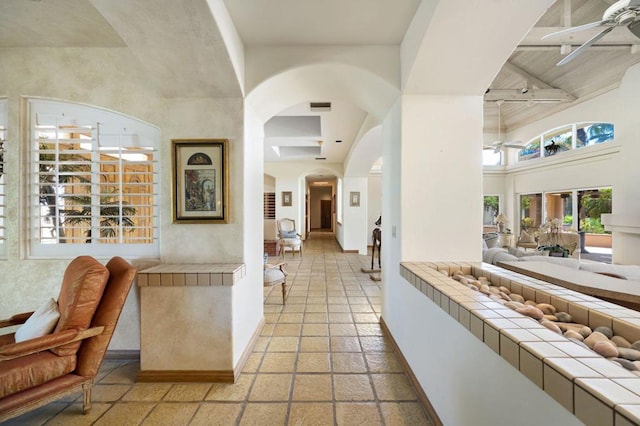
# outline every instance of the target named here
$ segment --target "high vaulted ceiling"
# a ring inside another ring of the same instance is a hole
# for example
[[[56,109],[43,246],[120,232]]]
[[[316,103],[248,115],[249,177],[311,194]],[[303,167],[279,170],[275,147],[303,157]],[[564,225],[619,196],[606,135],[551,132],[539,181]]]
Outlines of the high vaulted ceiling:
[[[164,0],[1,0],[0,5],[0,48],[28,47],[61,48],[93,47],[130,49],[133,59],[147,68],[149,81],[156,84],[167,97],[196,96],[239,96],[241,87],[223,43],[218,21],[209,10],[225,6],[244,46],[330,46],[400,45],[421,0],[326,0],[318,1],[296,0],[194,0],[186,1]],[[634,53],[640,41],[625,28],[617,28],[573,61],[560,67],[555,65],[564,55],[560,53],[562,45],[572,45],[574,49],[598,30],[582,31],[559,39],[541,40],[542,36],[566,26],[575,26],[599,20],[614,0],[557,0],[523,39],[489,87],[485,99],[485,132],[497,134],[497,115],[496,100],[506,100],[501,109],[503,133],[615,88],[630,65],[640,62],[640,54]],[[352,106],[336,104],[348,113],[342,116],[322,113],[323,155],[339,162],[363,123],[364,112]],[[302,105],[292,105],[280,114],[303,115]],[[332,99],[308,99],[312,101],[336,101]],[[334,140],[343,140],[344,145],[335,144]],[[473,72],[473,64],[469,64],[469,72]]]

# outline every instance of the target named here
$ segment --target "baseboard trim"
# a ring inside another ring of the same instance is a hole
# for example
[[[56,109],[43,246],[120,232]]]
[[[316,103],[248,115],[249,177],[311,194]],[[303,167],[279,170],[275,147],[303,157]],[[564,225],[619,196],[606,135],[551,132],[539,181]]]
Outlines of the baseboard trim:
[[[234,383],[235,378],[233,370],[146,370],[137,372],[136,382],[211,382]]]
[[[260,321],[245,350],[241,356],[239,360],[234,369],[234,383],[239,379],[240,375],[246,364],[262,331],[265,324],[265,319],[263,316]]]
[[[389,340],[405,371],[417,394],[418,398],[423,405],[431,421],[434,426],[443,426],[442,422],[416,377],[414,373],[393,337],[383,318],[380,318],[380,324],[384,333]]]
[[[344,250],[343,248],[342,252],[345,253],[359,253],[359,251],[357,250]]]
[[[116,361],[140,361],[140,350],[108,350],[105,355],[105,360]]]

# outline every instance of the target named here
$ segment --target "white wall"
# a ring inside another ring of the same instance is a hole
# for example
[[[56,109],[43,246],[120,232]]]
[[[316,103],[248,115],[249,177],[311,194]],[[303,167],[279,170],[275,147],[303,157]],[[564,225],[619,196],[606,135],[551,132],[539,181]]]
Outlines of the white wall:
[[[356,250],[361,254],[367,254],[367,207],[368,199],[366,196],[368,192],[367,187],[367,177],[344,177],[343,184],[343,230],[342,239],[340,243],[344,251],[352,251]],[[350,197],[352,192],[356,192],[360,194],[360,206],[352,206]]]
[[[367,183],[367,245],[372,245],[372,230],[376,227],[375,222],[382,213],[382,175],[377,174],[375,175],[369,175]]]

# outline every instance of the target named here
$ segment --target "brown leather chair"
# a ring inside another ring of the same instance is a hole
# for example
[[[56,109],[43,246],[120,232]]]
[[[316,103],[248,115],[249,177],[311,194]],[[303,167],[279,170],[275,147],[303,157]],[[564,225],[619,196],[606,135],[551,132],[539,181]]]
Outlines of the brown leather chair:
[[[137,272],[127,261],[119,257],[112,258],[105,266],[90,256],[80,256],[72,261],[66,268],[58,300],[61,316],[53,333],[21,342],[15,344],[14,333],[0,335],[0,422],[22,414],[76,392],[83,391],[83,413],[87,413],[91,407],[91,393],[94,379],[100,367],[134,278]],[[7,320],[0,320],[0,328],[23,324],[32,313],[17,314]]]

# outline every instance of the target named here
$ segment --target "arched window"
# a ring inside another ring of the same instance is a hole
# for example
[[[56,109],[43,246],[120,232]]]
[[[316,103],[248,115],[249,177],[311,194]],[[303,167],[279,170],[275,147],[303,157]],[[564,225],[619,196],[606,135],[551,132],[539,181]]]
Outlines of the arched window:
[[[88,254],[96,256],[110,256],[117,254],[124,256],[158,256],[158,162],[159,130],[155,127],[130,117],[98,108],[70,103],[30,99],[31,154],[30,203],[31,213],[29,247],[31,257],[55,257]]]

